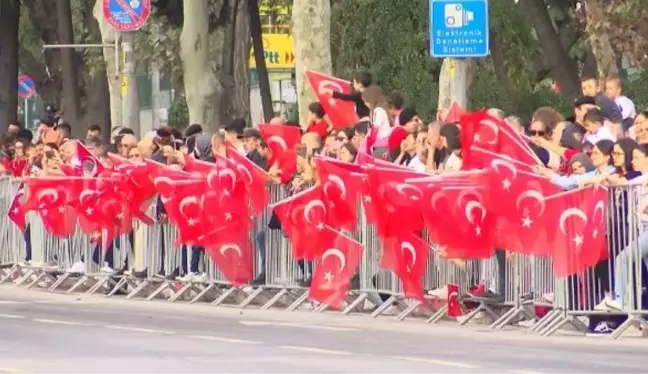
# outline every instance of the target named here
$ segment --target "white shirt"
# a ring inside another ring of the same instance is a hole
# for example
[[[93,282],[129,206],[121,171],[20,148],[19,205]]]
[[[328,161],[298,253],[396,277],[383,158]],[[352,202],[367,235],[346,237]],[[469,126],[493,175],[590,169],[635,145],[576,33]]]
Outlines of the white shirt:
[[[648,226],[648,189],[645,185],[648,181],[648,174],[642,174],[642,175],[631,180],[627,184],[637,186],[642,184],[645,186],[635,187],[641,190],[635,190],[639,196],[639,200],[637,210],[637,215],[639,219],[642,223],[644,227]]]
[[[406,166],[411,169],[418,172],[425,172],[426,170],[426,165],[423,163],[418,155],[415,155],[407,164]]]
[[[617,140],[615,135],[612,132],[607,126],[601,126],[595,134],[586,133],[584,137],[584,141],[592,144],[593,145],[599,141],[605,139],[610,140],[615,142]]]
[[[620,109],[623,119],[632,118],[636,117],[636,109],[634,104],[632,100],[627,97],[622,95],[614,99],[615,102]]]
[[[372,122],[373,126],[377,128],[378,132],[377,135],[377,139],[388,138],[391,133],[392,128],[389,121],[389,116],[386,110],[380,107],[378,107],[373,110],[372,117]]]
[[[460,171],[462,166],[462,159],[458,157],[455,153],[451,153],[451,154],[446,160],[444,164],[444,170],[453,171]]]

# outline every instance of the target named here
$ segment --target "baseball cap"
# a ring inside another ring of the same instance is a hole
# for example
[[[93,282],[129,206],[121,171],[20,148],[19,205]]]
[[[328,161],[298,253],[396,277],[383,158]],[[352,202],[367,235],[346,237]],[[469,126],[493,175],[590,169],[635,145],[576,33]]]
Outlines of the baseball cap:
[[[261,134],[259,130],[255,128],[248,128],[244,130],[243,134],[243,138],[252,138],[261,139]]]
[[[246,127],[246,123],[244,119],[240,118],[237,118],[233,120],[228,124],[226,125],[222,128],[226,131],[231,131],[235,132],[241,135]]]

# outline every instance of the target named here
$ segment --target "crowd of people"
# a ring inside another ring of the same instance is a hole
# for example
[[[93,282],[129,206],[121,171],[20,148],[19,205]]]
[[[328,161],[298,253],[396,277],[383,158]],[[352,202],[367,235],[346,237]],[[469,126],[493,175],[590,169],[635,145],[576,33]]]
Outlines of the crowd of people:
[[[0,172],[19,178],[42,175],[64,175],[61,167],[74,161],[74,141],[82,141],[89,152],[103,163],[110,164],[107,153],[112,152],[131,160],[149,159],[181,168],[188,156],[205,161],[214,161],[214,155],[225,155],[228,145],[268,173],[274,182],[285,184],[295,192],[307,184],[317,182],[315,156],[328,156],[347,163],[355,163],[359,154],[365,153],[416,171],[430,174],[462,170],[462,131],[456,109],[440,109],[434,119],[424,119],[398,91],[384,95],[368,72],[359,72],[354,76],[352,93],[346,94],[324,89],[317,94],[354,103],[358,122],[342,128],[331,123],[321,102],[314,102],[309,105],[309,122],[303,125],[288,123],[282,117],[272,118],[270,125],[299,127],[302,133],[295,174],[285,178],[277,164],[269,165],[271,151],[259,130],[242,119],[236,119],[222,127],[218,134],[206,134],[198,123],[180,130],[172,127],[162,127],[140,137],[127,127],[114,131],[109,144],[102,143],[101,126],[90,125],[81,139],[73,139],[71,125],[50,112],[46,113],[36,134],[17,123],[10,124],[8,134],[2,139]],[[622,80],[616,77],[603,79],[604,91],[597,77],[583,77],[581,97],[574,101],[573,112],[567,117],[550,107],[539,108],[528,121],[504,113],[497,109],[489,109],[491,114],[503,119],[526,139],[543,166],[536,167],[534,171],[566,190],[596,184],[616,186],[648,183],[648,112],[637,112],[631,99],[624,97]],[[626,249],[632,238],[624,237],[612,226],[614,235],[611,262],[606,262],[597,275],[608,285],[605,299],[595,308],[607,310],[620,310],[623,306],[628,276],[627,263],[631,258]],[[189,268],[160,272],[165,277],[201,278],[199,266],[200,248],[192,252]],[[265,262],[265,227],[256,232],[257,249]],[[644,231],[638,239],[641,258],[648,258],[648,231]],[[648,224],[648,198],[637,208],[642,224]],[[497,252],[500,278],[504,276],[504,249]],[[599,331],[610,331],[613,322],[607,320],[594,327]],[[265,274],[262,270],[253,284],[265,283]],[[484,291],[494,297],[502,294],[502,289]],[[103,270],[113,272],[112,263],[106,263]],[[164,212],[160,210],[157,219],[164,222]],[[75,271],[81,271],[82,265],[74,264]],[[145,276],[141,269],[131,274]],[[609,224],[618,226],[626,223],[616,221]]]

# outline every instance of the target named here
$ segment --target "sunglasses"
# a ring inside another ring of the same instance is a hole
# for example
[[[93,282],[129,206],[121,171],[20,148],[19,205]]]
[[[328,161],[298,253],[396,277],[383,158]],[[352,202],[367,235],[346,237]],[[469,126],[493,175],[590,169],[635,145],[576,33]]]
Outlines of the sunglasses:
[[[543,131],[530,130],[529,133],[532,136],[543,136],[547,133],[544,131]]]

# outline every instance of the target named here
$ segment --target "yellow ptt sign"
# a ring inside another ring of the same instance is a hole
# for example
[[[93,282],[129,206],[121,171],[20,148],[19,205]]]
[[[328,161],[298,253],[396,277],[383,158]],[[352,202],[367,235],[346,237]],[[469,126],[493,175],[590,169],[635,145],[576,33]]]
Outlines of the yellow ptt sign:
[[[295,67],[295,61],[293,39],[291,35],[287,34],[262,34],[263,43],[263,47],[266,66],[269,69],[291,69]],[[252,50],[250,55],[249,68],[256,68],[254,56],[254,51]]]

